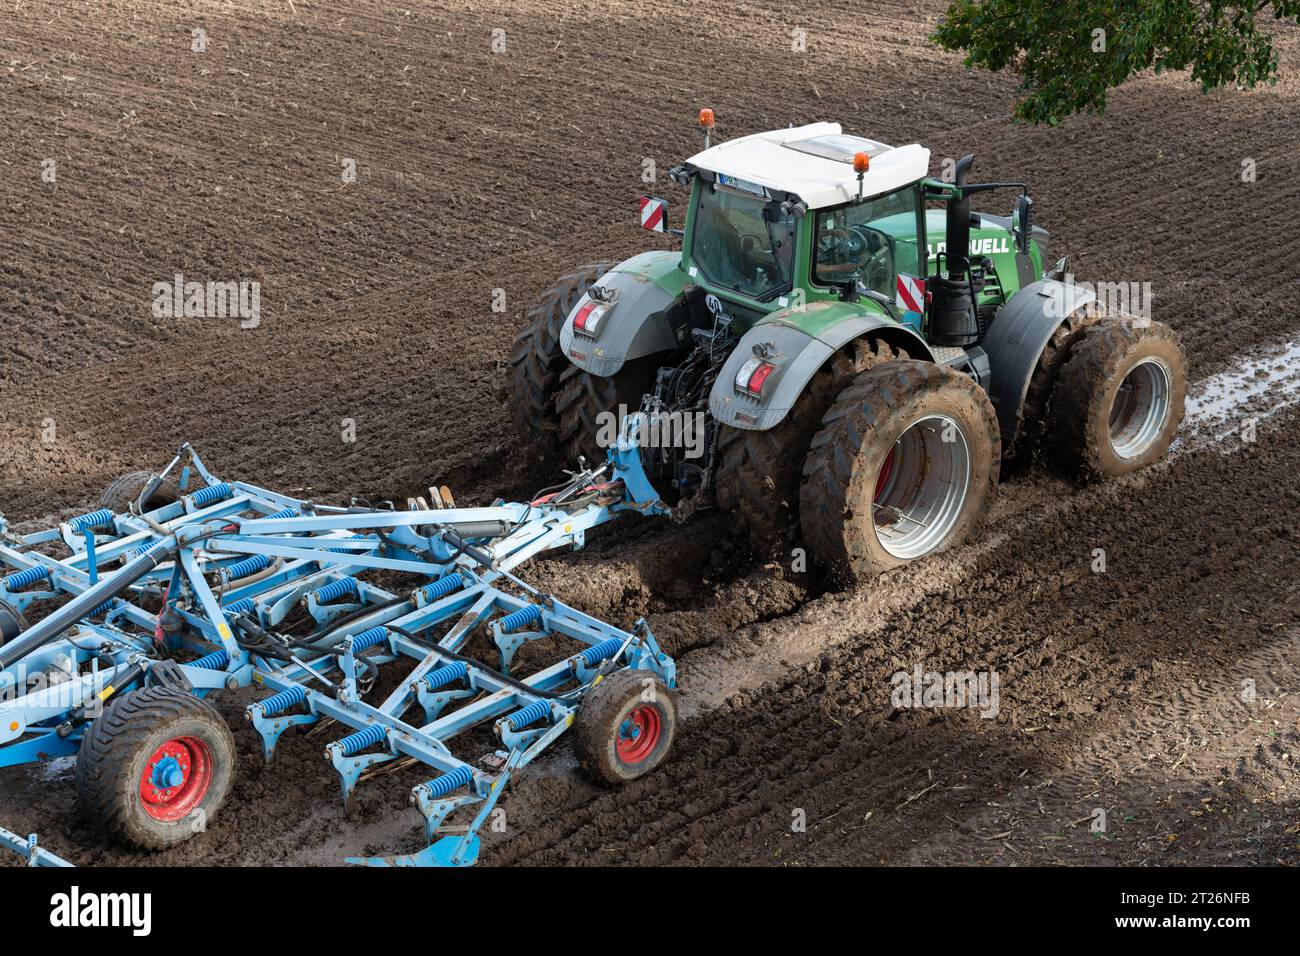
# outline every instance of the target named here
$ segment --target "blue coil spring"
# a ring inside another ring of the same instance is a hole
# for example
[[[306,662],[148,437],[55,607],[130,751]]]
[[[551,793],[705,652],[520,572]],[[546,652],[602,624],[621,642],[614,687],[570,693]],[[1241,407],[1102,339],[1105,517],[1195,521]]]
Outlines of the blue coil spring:
[[[297,513],[296,509],[289,507],[267,515],[262,520],[277,520],[295,517]]]
[[[224,482],[208,486],[194,493],[190,498],[193,505],[200,507],[230,496],[233,492],[233,488],[227,483]]]
[[[464,662],[456,662],[436,669],[428,673],[424,679],[429,689],[434,690],[466,677],[468,669]]]
[[[513,730],[518,730],[536,722],[550,715],[550,706],[545,700],[538,700],[508,716],[507,720]]]
[[[113,512],[108,509],[101,509],[96,511],[75,517],[68,522],[70,529],[75,532],[80,532],[88,529],[111,524],[114,518]]]
[[[313,592],[313,596],[318,603],[327,603],[348,594],[359,594],[357,580],[352,577],[345,577],[322,587]]]
[[[255,613],[255,604],[252,598],[241,600],[223,608],[223,612],[227,618],[232,618],[243,615],[251,615]]]
[[[540,608],[534,605],[529,605],[501,618],[499,623],[500,629],[504,632],[519,630],[530,624],[541,621],[542,617],[542,612]]]
[[[473,779],[473,772],[467,767],[463,765],[424,784],[431,797],[436,798],[444,797],[463,786],[469,785]]]
[[[612,638],[584,650],[579,655],[589,667],[616,654],[623,645],[623,641],[617,638]]]
[[[101,616],[109,611],[113,607],[113,602],[111,599],[94,608],[90,611],[88,616],[93,617]]]
[[[42,580],[47,580],[51,572],[45,567],[35,566],[18,572],[3,579],[0,583],[7,592],[13,592]]]
[[[295,686],[273,695],[261,701],[260,704],[263,715],[270,716],[282,712],[295,705],[305,701],[305,690],[301,687]]]
[[[358,654],[369,648],[374,647],[386,642],[388,638],[388,630],[382,626],[376,626],[351,637],[353,654]]]
[[[338,741],[339,746],[345,756],[351,756],[386,739],[386,729],[381,725],[375,724],[367,727]]]
[[[271,565],[272,561],[268,555],[253,555],[223,569],[223,574],[226,580],[236,580],[264,570]]]
[[[210,653],[200,658],[189,663],[187,666],[195,668],[217,671],[222,670],[226,667],[230,660],[229,655],[224,649],[221,649]]]
[[[429,603],[451,594],[465,586],[465,580],[457,572],[452,572],[435,581],[421,587],[419,591],[425,603]]]

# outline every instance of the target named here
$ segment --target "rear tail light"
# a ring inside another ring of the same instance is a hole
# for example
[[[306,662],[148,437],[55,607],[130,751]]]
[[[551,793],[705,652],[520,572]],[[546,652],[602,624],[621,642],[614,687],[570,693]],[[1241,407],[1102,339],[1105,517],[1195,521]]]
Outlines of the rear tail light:
[[[575,331],[582,333],[593,338],[597,335],[599,327],[608,311],[608,307],[598,302],[590,301],[580,307],[576,312],[573,323]]]
[[[750,358],[742,365],[735,378],[735,386],[738,391],[742,391],[755,396],[760,396],[765,382],[777,367],[771,363],[758,358]]]

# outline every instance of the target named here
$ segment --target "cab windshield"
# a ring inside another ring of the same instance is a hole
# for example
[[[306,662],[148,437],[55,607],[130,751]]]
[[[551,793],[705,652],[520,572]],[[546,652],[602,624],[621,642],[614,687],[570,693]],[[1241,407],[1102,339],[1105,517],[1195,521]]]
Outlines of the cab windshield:
[[[824,285],[843,285],[849,283],[894,299],[897,274],[923,275],[922,261],[918,253],[921,208],[919,190],[912,185],[901,190],[865,201],[818,211],[815,225],[814,283]]]
[[[694,220],[691,251],[692,259],[712,284],[738,292],[758,300],[769,298],[791,287],[797,224],[794,215],[782,211],[779,203],[725,186],[702,182]]]

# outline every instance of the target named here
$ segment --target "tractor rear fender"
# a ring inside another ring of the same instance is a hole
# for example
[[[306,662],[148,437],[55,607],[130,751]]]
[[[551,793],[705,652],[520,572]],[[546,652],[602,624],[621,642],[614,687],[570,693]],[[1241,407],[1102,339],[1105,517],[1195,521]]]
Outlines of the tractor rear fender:
[[[663,253],[645,253],[620,264],[597,280],[589,291],[578,300],[562,326],[560,341],[562,351],[575,365],[596,376],[607,377],[616,374],[627,361],[663,351],[677,349],[681,343],[667,313],[681,298],[669,291],[673,286],[671,273],[661,278],[669,281],[656,281]],[[594,300],[606,310],[597,327],[595,336],[574,329],[574,321],[579,312]]]
[[[932,360],[931,352],[922,339],[908,327],[879,314],[856,314],[823,328],[815,335],[780,318],[779,314],[756,325],[746,333],[725,362],[710,394],[710,413],[722,424],[741,429],[762,431],[774,427],[783,420],[819,369],[840,349],[857,339],[866,336],[883,339],[894,347],[906,350],[913,359]],[[776,367],[764,383],[761,398],[737,388],[736,379],[746,361],[765,356]]]
[[[990,397],[996,411],[1004,443],[1012,442],[1020,429],[1022,410],[1032,375],[1052,335],[1064,320],[1096,299],[1095,293],[1085,288],[1053,280],[1039,280],[1028,285],[1012,296],[997,314],[981,344],[989,359],[991,376]]]

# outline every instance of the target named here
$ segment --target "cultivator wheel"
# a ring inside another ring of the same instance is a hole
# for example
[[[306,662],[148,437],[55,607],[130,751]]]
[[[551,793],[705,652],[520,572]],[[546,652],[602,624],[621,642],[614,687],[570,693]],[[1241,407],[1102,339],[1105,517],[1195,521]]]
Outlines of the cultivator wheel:
[[[184,841],[206,828],[227,798],[235,773],[236,755],[234,739],[226,723],[209,703],[188,694],[161,688],[146,688],[129,693],[109,703],[103,715],[91,725],[82,743],[77,766],[78,799],[83,812],[117,838],[144,849],[161,850]]]
[[[651,772],[662,763],[671,748],[676,733],[677,713],[675,695],[657,676],[645,671],[625,670],[614,673],[597,684],[587,696],[577,714],[575,739],[581,765],[596,780],[613,785],[631,782]]]
[[[866,578],[963,542],[979,527],[991,503],[999,476],[1000,440],[996,415],[985,393],[970,376],[926,362],[904,361],[884,363],[859,374],[826,414],[805,465],[800,497],[801,530],[814,555],[836,578]]]
[[[563,375],[560,390],[555,402],[559,418],[559,436],[567,461],[574,464],[581,455],[589,463],[603,461],[622,424],[623,418],[640,410],[644,395],[653,390],[658,364],[657,356],[628,361],[615,375],[607,377],[595,376],[572,365]],[[601,414],[611,412],[617,417],[604,424]]]
[[[0,645],[6,643],[19,635],[27,626],[24,618],[18,610],[8,603],[0,601]]]
[[[608,271],[613,263],[599,262],[583,266],[562,278],[542,296],[540,303],[528,312],[526,325],[516,338],[512,349],[510,381],[510,411],[522,437],[535,443],[539,432],[553,433],[560,424],[555,402],[562,373],[571,365],[559,347],[561,330],[570,312],[589,287]]]
[[[122,476],[109,485],[101,496],[100,505],[118,514],[128,514],[156,476],[150,472],[133,472]],[[179,489],[169,478],[162,481],[138,510],[151,511],[179,500],[180,494]]]
[[[1054,443],[1060,463],[1083,479],[1122,475],[1140,469],[1165,454],[1182,420],[1187,379],[1185,357],[1174,333],[1164,324],[1125,318],[1107,320],[1087,328],[1061,372],[1053,401]]]
[[[881,341],[859,340],[836,354],[814,377],[786,417],[776,427],[763,431],[743,430],[722,426],[719,439],[720,460],[716,481],[719,507],[726,511],[736,511],[743,520],[754,552],[769,558],[783,552],[795,532],[804,459],[829,407],[857,374],[880,363],[909,357]]]

